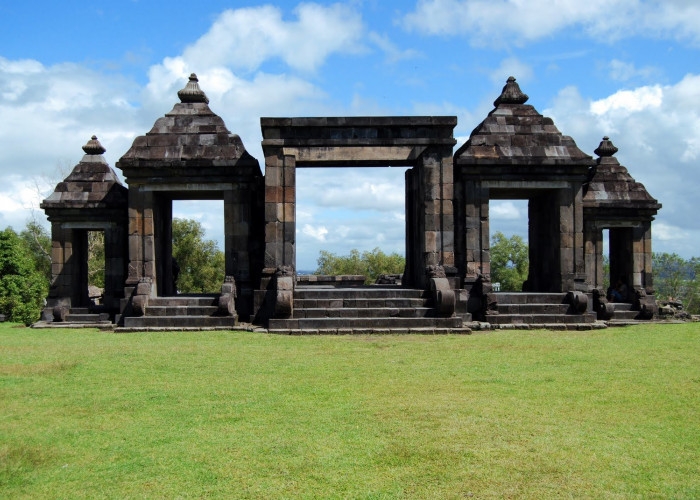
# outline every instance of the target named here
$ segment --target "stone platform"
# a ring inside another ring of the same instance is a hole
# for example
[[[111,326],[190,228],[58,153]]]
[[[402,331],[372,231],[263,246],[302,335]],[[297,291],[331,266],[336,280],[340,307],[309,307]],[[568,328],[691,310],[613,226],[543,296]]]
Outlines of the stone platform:
[[[469,328],[463,326],[465,318],[461,316],[439,317],[433,304],[430,294],[423,290],[386,286],[372,286],[345,288],[331,288],[319,286],[305,286],[297,288],[294,292],[294,302],[293,317],[286,319],[270,319],[268,329],[269,333],[312,333],[327,334],[382,333],[469,333]]]

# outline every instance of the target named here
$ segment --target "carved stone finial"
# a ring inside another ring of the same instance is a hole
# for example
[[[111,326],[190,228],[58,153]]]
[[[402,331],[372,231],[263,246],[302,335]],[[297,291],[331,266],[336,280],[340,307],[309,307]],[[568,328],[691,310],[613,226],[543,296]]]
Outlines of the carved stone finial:
[[[514,77],[510,76],[507,80],[506,84],[503,88],[501,95],[494,101],[494,106],[498,106],[500,104],[523,104],[530,98],[522,92]]]
[[[105,153],[106,149],[100,143],[94,134],[92,137],[82,148],[86,154],[91,155],[99,155]]]
[[[178,96],[182,103],[210,103],[205,93],[200,88],[198,84],[198,79],[195,73],[191,73],[189,80],[185,87],[178,92]]]
[[[614,155],[618,150],[618,148],[614,146],[612,142],[610,141],[608,136],[604,136],[602,141],[599,146],[594,152],[596,154],[600,157],[609,157]]]

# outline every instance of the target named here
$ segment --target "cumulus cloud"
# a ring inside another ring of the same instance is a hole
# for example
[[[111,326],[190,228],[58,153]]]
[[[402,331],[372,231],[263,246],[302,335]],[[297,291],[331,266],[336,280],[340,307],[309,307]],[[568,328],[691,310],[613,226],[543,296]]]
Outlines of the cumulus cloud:
[[[162,63],[150,68],[148,90],[154,97],[173,92],[192,70],[216,82],[211,91],[225,92],[230,86],[234,86],[233,71],[245,75],[258,72],[263,64],[271,60],[281,60],[289,69],[305,72],[314,72],[334,53],[352,53],[361,49],[364,30],[361,15],[346,5],[336,4],[328,6],[309,3],[299,5],[295,10],[296,20],[284,20],[281,9],[272,6],[252,7],[225,11],[219,15],[207,33],[186,48],[181,55],[164,59]]]
[[[504,85],[509,76],[515,76],[520,84],[525,83],[533,79],[534,73],[531,66],[515,57],[510,57],[502,60],[498,68],[491,70],[489,76],[493,83],[499,85]]]
[[[584,2],[577,0],[561,0],[554,4],[549,0],[419,0],[414,11],[405,15],[401,21],[405,29],[431,35],[467,35],[475,45],[507,44],[511,41],[523,43],[554,35],[564,30],[579,29],[595,39],[612,40],[633,35],[672,38],[690,42],[696,45],[700,44],[700,5],[686,0],[591,0]]]
[[[505,219],[507,220],[520,219],[527,214],[527,206],[525,203],[525,209],[524,213],[513,201],[500,201],[496,200],[491,202],[489,208],[489,216],[493,219]]]
[[[544,110],[544,114],[551,116],[562,132],[573,136],[581,149],[591,154],[604,135],[609,135],[620,151],[615,155],[621,163],[627,167],[633,177],[644,184],[649,192],[663,204],[654,227],[657,238],[656,250],[678,251],[676,245],[686,241],[700,247],[700,221],[695,215],[697,208],[696,186],[700,183],[700,171],[696,168],[700,155],[700,75],[689,74],[675,84],[647,86],[617,92],[607,97],[595,100],[584,98],[574,86],[562,89],[555,99],[552,108]]]
[[[610,78],[616,81],[626,82],[637,79],[646,80],[659,76],[660,72],[658,68],[651,66],[646,66],[638,68],[632,63],[627,62],[616,59],[614,59],[608,64],[609,74]]]

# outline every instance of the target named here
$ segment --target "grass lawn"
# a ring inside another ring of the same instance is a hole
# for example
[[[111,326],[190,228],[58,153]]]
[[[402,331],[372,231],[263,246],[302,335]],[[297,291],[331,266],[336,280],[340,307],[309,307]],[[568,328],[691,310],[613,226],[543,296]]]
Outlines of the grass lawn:
[[[417,498],[512,497],[539,498],[584,497],[599,498],[700,497],[700,324],[642,326],[586,332],[508,331],[469,336],[388,336],[290,337],[228,332],[117,334],[85,330],[33,330],[0,323],[0,498],[72,497],[304,497]]]

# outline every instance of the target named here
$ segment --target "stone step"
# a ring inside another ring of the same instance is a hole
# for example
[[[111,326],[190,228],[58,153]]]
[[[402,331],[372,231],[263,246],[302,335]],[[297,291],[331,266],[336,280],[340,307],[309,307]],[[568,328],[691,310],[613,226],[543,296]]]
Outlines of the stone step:
[[[622,311],[631,311],[633,306],[634,305],[630,303],[612,302],[614,303],[611,303],[615,312]]]
[[[92,323],[109,322],[109,314],[105,313],[74,313],[72,308],[70,313],[66,315],[65,322],[76,323]]]
[[[504,304],[498,303],[498,310],[500,314],[566,314],[569,308],[569,304]]]
[[[306,287],[295,289],[294,295],[295,299],[320,299],[324,300],[335,299],[387,299],[392,298],[411,299],[428,298],[429,294],[423,290],[417,289],[360,287],[356,288],[327,288]]]
[[[166,328],[175,328],[198,327],[208,328],[215,327],[227,327],[234,328],[237,323],[237,318],[232,316],[144,316],[140,317],[128,317],[124,318],[124,328],[131,328],[157,327]]]
[[[446,318],[437,318],[413,317],[409,318],[395,317],[387,317],[383,318],[309,318],[275,319],[269,320],[268,330],[281,329],[286,330],[309,329],[317,330],[326,329],[359,329],[364,328],[368,329],[387,328],[399,329],[414,328],[462,328],[462,319],[458,317]]]
[[[540,324],[563,323],[569,324],[582,323],[594,323],[597,319],[596,314],[590,313],[584,314],[508,314],[486,315],[486,321],[493,324]]]
[[[154,306],[149,303],[149,305],[146,310],[146,316],[209,316],[213,315],[218,311],[218,307],[209,305],[205,306],[195,305],[180,305],[164,306],[158,305]]]
[[[149,307],[154,306],[208,306],[217,305],[218,301],[218,295],[209,295],[195,296],[179,295],[181,296],[163,297],[158,297],[150,298],[148,302]]]
[[[427,307],[432,300],[428,298],[337,298],[311,299],[294,299],[294,307],[295,311],[299,309],[316,308],[381,308],[385,307],[398,308]]]
[[[615,310],[613,315],[611,319],[616,320],[632,320],[637,318],[639,311],[627,310]]]
[[[524,292],[520,293],[516,292],[499,292],[494,294],[499,305],[504,304],[560,304],[565,303],[567,293],[536,293]]]
[[[347,327],[333,328],[307,329],[269,329],[267,332],[271,334],[290,335],[367,335],[390,334],[402,335],[409,334],[436,335],[434,334],[471,334],[472,330],[468,327],[419,327],[379,328],[359,327],[351,328]]]
[[[294,318],[396,318],[394,317],[410,318],[435,317],[435,312],[434,308],[425,307],[405,308],[347,308],[316,308],[294,309]]]

